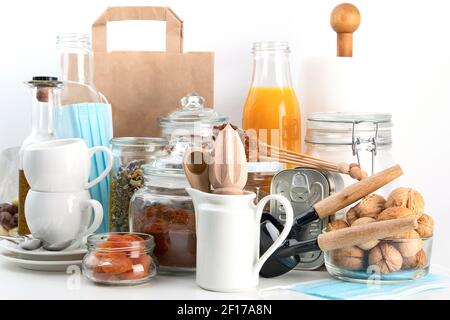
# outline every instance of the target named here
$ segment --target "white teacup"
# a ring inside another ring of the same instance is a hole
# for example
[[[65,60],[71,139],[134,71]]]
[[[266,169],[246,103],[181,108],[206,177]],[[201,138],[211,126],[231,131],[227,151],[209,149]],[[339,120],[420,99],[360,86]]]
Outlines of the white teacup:
[[[77,192],[81,190],[86,190],[98,183],[108,175],[113,165],[113,159],[112,152],[107,147],[101,146],[94,147],[89,149],[83,139],[59,139],[35,144],[31,145],[25,149],[23,157],[23,167],[26,178],[32,190],[50,192]],[[91,158],[95,152],[104,152],[106,155],[106,169],[96,178],[88,183],[91,167]]]
[[[50,244],[57,244],[62,242],[81,238],[96,231],[102,222],[103,216],[103,208],[99,202],[91,199],[88,191],[84,191],[72,193],[53,193],[41,192],[30,190],[27,195],[25,203],[25,211],[27,223],[33,236],[42,240]]]

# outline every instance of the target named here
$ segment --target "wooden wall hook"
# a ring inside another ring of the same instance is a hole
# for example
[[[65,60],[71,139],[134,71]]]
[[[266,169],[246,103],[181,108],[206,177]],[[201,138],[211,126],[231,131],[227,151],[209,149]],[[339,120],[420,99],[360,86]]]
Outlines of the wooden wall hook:
[[[353,33],[358,29],[361,20],[360,13],[357,7],[352,4],[347,3],[343,3],[338,5],[332,10],[330,18],[330,22],[331,26],[336,33],[337,31],[337,57],[353,57]]]

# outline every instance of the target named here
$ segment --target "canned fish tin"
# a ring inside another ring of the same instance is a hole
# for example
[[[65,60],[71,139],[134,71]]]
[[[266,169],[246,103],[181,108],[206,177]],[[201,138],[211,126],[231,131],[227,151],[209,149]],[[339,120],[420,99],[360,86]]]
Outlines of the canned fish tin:
[[[273,177],[271,185],[271,194],[281,194],[289,200],[293,208],[295,217],[302,214],[318,202],[338,192],[344,188],[344,183],[340,174],[319,170],[307,168],[296,168],[283,170],[279,172]],[[300,262],[295,269],[302,270],[313,270],[321,267],[324,263],[323,251],[315,251],[299,254]],[[319,235],[329,222],[329,218],[317,220],[305,226],[296,235],[296,240],[299,241],[314,239]],[[285,221],[285,214],[284,209],[278,201],[272,201],[270,207],[270,211],[273,216],[283,222]],[[336,214],[343,214],[343,211]]]

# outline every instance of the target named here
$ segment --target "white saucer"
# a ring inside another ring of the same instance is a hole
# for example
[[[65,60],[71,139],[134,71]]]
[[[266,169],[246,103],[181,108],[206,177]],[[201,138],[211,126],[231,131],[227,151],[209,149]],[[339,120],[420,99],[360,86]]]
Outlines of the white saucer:
[[[57,261],[36,261],[18,258],[17,255],[9,253],[4,253],[0,254],[0,258],[2,258],[19,266],[25,269],[39,271],[61,271],[65,272],[69,266],[80,266],[83,260],[77,260],[69,261],[71,260]]]
[[[7,240],[0,240],[0,248],[8,252],[16,254],[18,259],[23,259],[37,261],[47,261],[82,260],[84,256],[87,252],[87,248],[81,248],[69,250],[57,251],[48,251],[41,248],[36,250],[30,251],[25,250],[20,248],[18,245]]]

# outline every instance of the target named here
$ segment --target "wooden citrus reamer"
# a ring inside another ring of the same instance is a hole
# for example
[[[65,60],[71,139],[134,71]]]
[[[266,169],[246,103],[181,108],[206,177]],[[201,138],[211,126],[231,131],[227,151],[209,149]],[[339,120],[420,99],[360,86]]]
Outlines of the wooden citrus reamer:
[[[248,175],[247,168],[247,162],[245,150],[241,138],[235,129],[228,123],[222,130],[220,130],[215,142],[214,148],[211,154],[211,162],[209,166],[209,179],[212,186],[214,188],[213,193],[235,195],[243,194],[243,190],[246,184]]]

